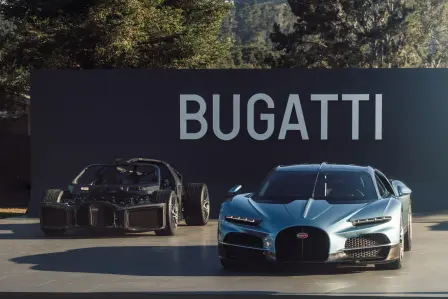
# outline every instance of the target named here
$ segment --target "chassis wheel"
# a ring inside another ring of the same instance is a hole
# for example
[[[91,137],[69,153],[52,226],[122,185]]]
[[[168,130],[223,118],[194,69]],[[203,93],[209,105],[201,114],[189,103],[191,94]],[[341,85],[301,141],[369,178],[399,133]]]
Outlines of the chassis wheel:
[[[65,197],[72,194],[69,194],[69,192],[61,190],[62,189],[48,189],[45,194],[43,198],[43,202],[46,203],[59,203],[61,199],[63,196]]]
[[[164,229],[160,230],[156,230],[155,233],[158,236],[171,236],[177,233],[179,214],[179,206],[177,197],[174,191],[170,190],[163,190],[154,192],[154,195],[156,202],[167,202],[166,215],[165,213],[166,221],[166,225]]]
[[[379,264],[375,265],[375,268],[381,270],[397,270],[402,268],[402,263],[404,255],[404,236],[403,221],[401,221],[400,230],[400,234],[399,253],[399,257],[398,259],[388,263],[384,264]]]
[[[410,204],[409,208],[408,217],[408,227],[404,237],[404,251],[411,251],[412,247],[412,208]]]
[[[210,212],[210,199],[207,185],[200,183],[192,183],[188,184],[186,194],[186,199],[184,203],[184,214],[185,220],[187,225],[192,226],[203,226],[207,224],[209,220]]]

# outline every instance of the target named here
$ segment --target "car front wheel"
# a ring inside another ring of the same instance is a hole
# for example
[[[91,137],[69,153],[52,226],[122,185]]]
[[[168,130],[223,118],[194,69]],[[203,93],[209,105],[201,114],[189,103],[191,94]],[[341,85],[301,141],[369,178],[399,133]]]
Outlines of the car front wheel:
[[[379,270],[397,270],[402,268],[402,263],[404,256],[404,235],[405,237],[403,226],[403,221],[401,221],[400,230],[400,234],[399,253],[399,258],[391,262],[383,264],[379,264],[375,265],[375,268]]]
[[[409,206],[408,219],[408,225],[407,230],[404,237],[404,251],[411,251],[412,247],[412,208],[413,207]]]

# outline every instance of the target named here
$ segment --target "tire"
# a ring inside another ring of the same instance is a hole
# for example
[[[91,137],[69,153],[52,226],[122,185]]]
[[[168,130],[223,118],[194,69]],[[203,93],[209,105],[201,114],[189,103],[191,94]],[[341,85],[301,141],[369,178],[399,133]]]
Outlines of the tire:
[[[59,189],[48,189],[45,194],[43,198],[43,202],[46,203],[59,203],[62,197],[68,195],[67,192]]]
[[[154,191],[154,198],[156,202],[166,202],[166,210],[165,214],[166,220],[166,225],[164,229],[160,230],[156,230],[155,233],[158,236],[171,236],[176,235],[178,227],[179,211],[179,206],[178,199],[174,191],[170,190],[163,190],[159,191]]]
[[[70,192],[59,189],[48,189],[45,194],[43,198],[43,203],[51,204],[60,203],[61,199],[61,198],[71,196]],[[56,237],[64,235],[66,230],[64,229],[53,229],[43,228],[41,229],[44,234],[49,237]]]
[[[186,198],[184,202],[184,215],[185,221],[188,226],[204,226],[208,224],[210,213],[210,201],[208,189],[207,185],[202,183],[190,183],[187,187],[186,194]]]
[[[407,251],[411,251],[412,247],[412,207],[410,204],[409,208],[408,219],[408,228],[406,234],[405,232],[404,241],[404,251],[409,252]]]
[[[401,221],[400,232],[401,230],[400,237],[400,252],[399,257],[398,259],[388,263],[384,264],[379,264],[375,265],[375,268],[379,270],[398,270],[402,268],[402,263],[404,255],[404,240],[403,225],[403,221]],[[403,217],[403,216],[404,215],[400,216]]]

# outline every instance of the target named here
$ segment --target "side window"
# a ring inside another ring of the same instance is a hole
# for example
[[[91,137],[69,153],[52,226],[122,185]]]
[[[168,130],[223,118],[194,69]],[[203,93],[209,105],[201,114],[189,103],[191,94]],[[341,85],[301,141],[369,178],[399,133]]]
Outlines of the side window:
[[[375,179],[378,187],[379,192],[381,197],[385,197],[387,193],[388,193],[386,188],[382,182],[377,175],[375,175]]]
[[[386,190],[386,193],[388,193],[388,195],[394,195],[395,193],[395,191],[390,182],[381,172],[376,172],[376,174],[383,184]]]

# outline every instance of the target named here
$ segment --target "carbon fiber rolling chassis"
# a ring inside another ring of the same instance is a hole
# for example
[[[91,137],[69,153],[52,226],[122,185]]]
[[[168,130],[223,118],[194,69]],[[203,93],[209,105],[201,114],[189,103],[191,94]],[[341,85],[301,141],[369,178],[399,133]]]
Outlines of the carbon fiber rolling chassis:
[[[82,228],[100,228],[123,229],[129,231],[144,231],[159,230],[165,228],[166,224],[166,213],[167,203],[142,204],[127,206],[120,206],[109,202],[89,201],[85,201],[81,204],[75,205],[55,203],[41,203],[41,210],[40,219],[42,229],[59,229]]]

